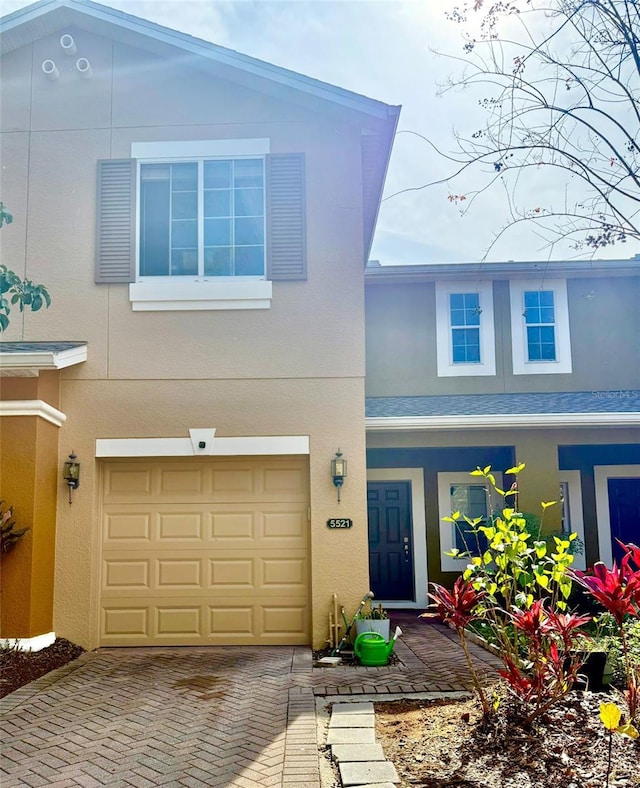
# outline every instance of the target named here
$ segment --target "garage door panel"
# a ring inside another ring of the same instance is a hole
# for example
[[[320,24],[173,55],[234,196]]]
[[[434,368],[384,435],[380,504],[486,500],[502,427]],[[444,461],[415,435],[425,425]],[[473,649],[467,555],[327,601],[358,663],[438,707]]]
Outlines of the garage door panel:
[[[142,598],[166,593],[191,595],[195,592],[206,596],[243,595],[279,595],[284,592],[299,599],[306,599],[309,585],[309,563],[307,550],[288,551],[284,557],[280,551],[262,551],[257,554],[239,551],[205,551],[183,550],[169,557],[166,552],[147,550],[142,558],[132,558],[129,551],[112,552],[103,560],[103,595],[105,599],[127,597],[131,591]]]
[[[254,460],[199,460],[108,463],[104,471],[101,641],[104,645],[303,644],[309,643],[309,543],[307,461],[299,458],[266,458]]]
[[[178,600],[158,600],[156,604],[145,607],[115,600],[103,608],[101,640],[103,645],[237,645],[276,644],[301,645],[308,644],[309,610],[305,600],[297,604],[284,596],[265,602],[249,601],[236,597],[227,597],[219,604],[212,602],[204,604],[197,597]]]

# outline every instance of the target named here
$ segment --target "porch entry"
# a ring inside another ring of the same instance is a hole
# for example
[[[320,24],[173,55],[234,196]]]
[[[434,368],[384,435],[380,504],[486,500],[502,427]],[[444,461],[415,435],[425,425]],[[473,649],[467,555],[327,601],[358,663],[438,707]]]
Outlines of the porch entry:
[[[614,559],[619,562],[622,557],[622,550],[618,544],[617,539],[626,544],[630,542],[638,543],[640,536],[640,478],[608,478],[608,487],[610,524]]]
[[[414,600],[414,551],[412,527],[411,498],[411,483],[407,481],[369,481],[367,489],[370,580],[371,589],[378,599],[403,601]]]

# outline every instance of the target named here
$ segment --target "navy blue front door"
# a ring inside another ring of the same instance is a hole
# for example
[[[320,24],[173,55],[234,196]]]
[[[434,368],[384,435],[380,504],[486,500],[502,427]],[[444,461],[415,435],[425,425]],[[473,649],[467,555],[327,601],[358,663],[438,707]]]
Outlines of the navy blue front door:
[[[413,566],[413,552],[411,518],[411,486],[409,481],[369,482],[367,495],[368,499],[368,514],[370,577],[371,589],[377,599],[409,601],[414,599]]]
[[[616,539],[626,544],[630,542],[640,545],[640,478],[608,478],[609,507],[613,554],[614,558],[619,562],[622,556],[622,551]]]

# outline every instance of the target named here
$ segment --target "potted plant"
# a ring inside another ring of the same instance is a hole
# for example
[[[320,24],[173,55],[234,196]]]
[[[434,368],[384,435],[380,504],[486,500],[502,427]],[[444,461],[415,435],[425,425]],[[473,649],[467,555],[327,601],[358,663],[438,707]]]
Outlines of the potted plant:
[[[356,620],[356,634],[359,635],[365,632],[377,632],[388,642],[390,638],[390,623],[388,616],[381,603],[376,606],[372,606],[370,599],[367,604],[363,609]]]

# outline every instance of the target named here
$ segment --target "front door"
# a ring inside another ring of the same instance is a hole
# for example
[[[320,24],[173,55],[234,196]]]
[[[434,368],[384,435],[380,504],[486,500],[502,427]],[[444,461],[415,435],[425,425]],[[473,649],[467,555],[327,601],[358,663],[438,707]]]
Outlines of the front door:
[[[619,562],[622,556],[622,550],[616,540],[619,540],[625,544],[632,542],[637,544],[640,540],[640,478],[608,478],[608,487],[611,531],[612,540],[613,556]]]
[[[369,541],[370,579],[371,589],[377,599],[407,601],[414,600],[412,519],[411,514],[411,484],[407,481],[368,482],[368,519]]]

